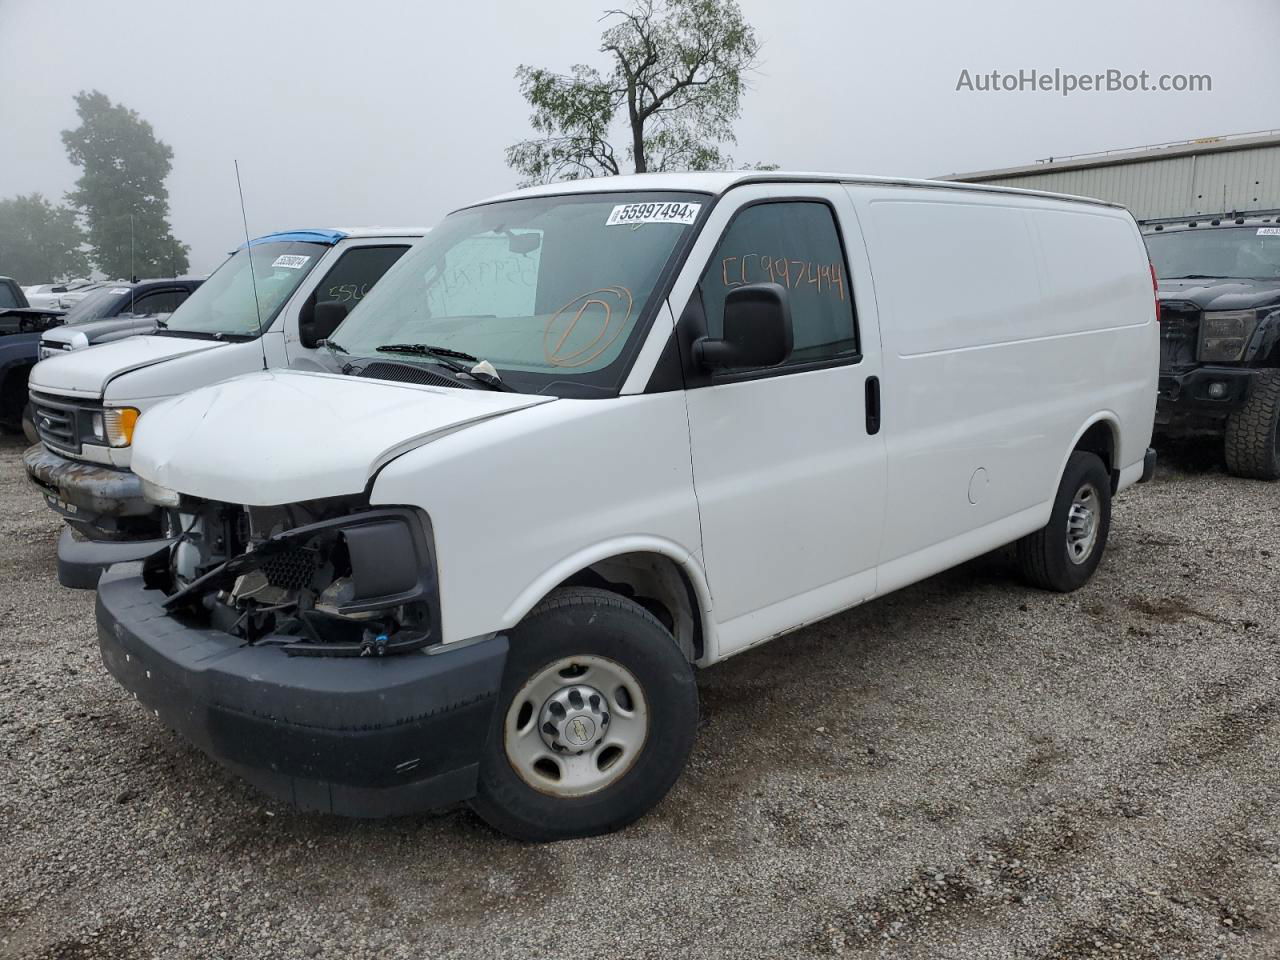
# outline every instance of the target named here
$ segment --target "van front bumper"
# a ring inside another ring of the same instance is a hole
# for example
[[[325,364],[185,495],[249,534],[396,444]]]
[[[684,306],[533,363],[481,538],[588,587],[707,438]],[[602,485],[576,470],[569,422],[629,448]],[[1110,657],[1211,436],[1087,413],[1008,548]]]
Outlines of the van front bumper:
[[[451,804],[474,795],[480,753],[488,734],[507,653],[507,638],[501,635],[403,655],[382,657],[292,657],[272,645],[249,645],[221,631],[185,625],[162,608],[163,593],[145,588],[139,563],[110,568],[98,584],[97,617],[101,655],[109,672],[160,720],[265,793],[304,809],[361,817],[404,815]]]

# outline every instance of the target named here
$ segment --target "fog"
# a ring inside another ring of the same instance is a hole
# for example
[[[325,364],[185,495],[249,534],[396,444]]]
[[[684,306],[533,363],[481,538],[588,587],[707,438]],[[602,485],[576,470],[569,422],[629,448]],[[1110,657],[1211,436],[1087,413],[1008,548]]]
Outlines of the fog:
[[[65,156],[58,132],[76,124],[72,95],[93,87],[142,114],[175,152],[169,185],[174,233],[191,247],[192,272],[208,272],[243,237],[232,160],[240,160],[250,231],[329,225],[430,224],[460,204],[511,188],[519,178],[504,163],[504,147],[528,134],[527,111],[512,74],[521,62],[566,70],[573,63],[607,64],[597,50],[603,11],[619,1],[511,0],[462,4],[318,0],[308,3],[175,3],[171,0],[0,0],[0,198],[35,191],[60,199],[78,175]],[[909,2],[740,0],[764,45],[731,152],[738,162],[770,161],[788,167],[921,177],[1025,163],[1046,157],[1280,126],[1273,107],[1280,99],[1280,6],[1272,0],[1168,0],[1164,2],[988,0],[971,4]],[[1055,69],[1077,72],[1209,73],[1211,93],[957,93],[960,71]]]

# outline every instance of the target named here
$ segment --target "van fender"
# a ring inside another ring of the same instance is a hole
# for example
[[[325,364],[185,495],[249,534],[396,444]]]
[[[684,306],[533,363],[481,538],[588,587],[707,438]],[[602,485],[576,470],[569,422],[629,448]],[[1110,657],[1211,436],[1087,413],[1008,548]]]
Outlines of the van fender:
[[[1060,483],[1070,457],[1086,433],[1098,423],[1105,422],[1111,430],[1113,459],[1118,462],[1120,456],[1121,444],[1119,417],[1114,411],[1109,409],[1095,413],[1079,428],[1062,457],[1057,475]],[[1112,472],[1114,478],[1123,467],[1116,461],[1112,462]],[[1049,495],[1049,501],[1052,502],[1057,490],[1056,485]]]
[[[700,563],[687,549],[671,540],[647,535],[629,535],[610,539],[583,548],[564,558],[538,576],[522,590],[505,610],[501,620],[504,630],[514,627],[557,586],[572,576],[597,563],[627,554],[646,553],[655,554],[671,559],[688,578],[696,595],[703,634],[703,656],[700,663],[708,663],[718,659],[718,648],[710,588]]]

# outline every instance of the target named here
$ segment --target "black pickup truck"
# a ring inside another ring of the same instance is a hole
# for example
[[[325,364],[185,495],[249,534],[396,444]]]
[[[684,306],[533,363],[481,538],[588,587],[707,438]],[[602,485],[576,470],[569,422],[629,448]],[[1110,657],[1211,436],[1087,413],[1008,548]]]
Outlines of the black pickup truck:
[[[38,358],[43,359],[66,352],[127,337],[154,333],[164,320],[200,286],[204,277],[181,277],[105,283],[69,309],[64,324],[41,339]]]
[[[64,311],[31,307],[21,287],[12,278],[0,277],[0,432],[20,432],[23,428],[23,412],[28,403],[27,376],[32,366],[37,362],[39,342],[43,333],[63,323]]]
[[[1158,278],[1161,319],[1161,360],[1155,432],[1164,436],[1221,436],[1228,470],[1236,476],[1270,480],[1280,479],[1280,217],[1237,217],[1145,226],[1144,236]]]

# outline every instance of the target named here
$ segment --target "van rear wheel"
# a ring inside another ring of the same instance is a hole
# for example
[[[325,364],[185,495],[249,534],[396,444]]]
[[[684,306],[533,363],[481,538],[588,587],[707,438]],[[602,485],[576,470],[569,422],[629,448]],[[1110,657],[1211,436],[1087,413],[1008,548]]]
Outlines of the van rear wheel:
[[[665,627],[640,605],[606,590],[584,587],[555,590],[512,631],[508,659],[488,741],[481,759],[479,781],[471,806],[491,827],[522,840],[545,841],[589,836],[616,830],[641,817],[664,797],[683,769],[692,747],[698,718],[698,696],[692,668]]]
[[[1034,586],[1059,592],[1071,592],[1084,585],[1094,573],[1104,552],[1109,531],[1111,510],[1110,478],[1101,459],[1091,452],[1075,451],[1070,456],[1057,493],[1049,522],[1044,528],[1019,540],[1016,545],[1017,562],[1024,578]]]

